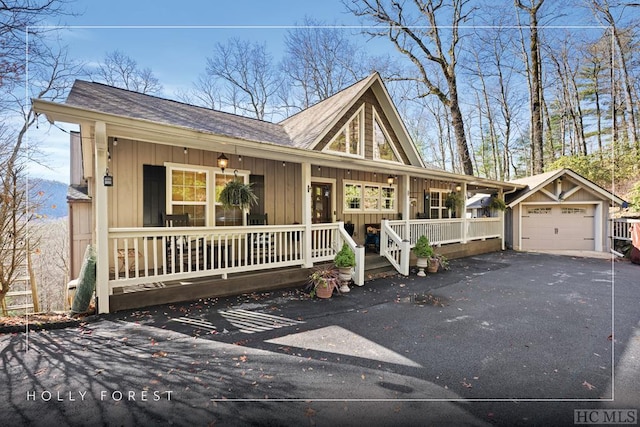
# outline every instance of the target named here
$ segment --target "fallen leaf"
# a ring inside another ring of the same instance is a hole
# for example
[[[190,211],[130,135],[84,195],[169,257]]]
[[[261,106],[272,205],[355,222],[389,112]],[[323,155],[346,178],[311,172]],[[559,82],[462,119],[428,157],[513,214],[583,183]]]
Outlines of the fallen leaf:
[[[596,387],[586,381],[585,380],[582,384],[583,386],[589,390],[592,390],[596,388]]]
[[[159,357],[166,357],[167,355],[167,353],[163,351],[159,351],[157,352],[152,354],[152,357],[156,358]]]

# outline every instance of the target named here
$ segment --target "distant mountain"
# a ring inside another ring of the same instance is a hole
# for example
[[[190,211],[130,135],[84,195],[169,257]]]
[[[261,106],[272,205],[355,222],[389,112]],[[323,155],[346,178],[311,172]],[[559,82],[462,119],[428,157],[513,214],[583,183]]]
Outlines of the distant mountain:
[[[35,212],[43,218],[60,218],[68,215],[67,198],[66,200],[68,184],[56,181],[33,178],[29,180],[29,205],[35,207]]]

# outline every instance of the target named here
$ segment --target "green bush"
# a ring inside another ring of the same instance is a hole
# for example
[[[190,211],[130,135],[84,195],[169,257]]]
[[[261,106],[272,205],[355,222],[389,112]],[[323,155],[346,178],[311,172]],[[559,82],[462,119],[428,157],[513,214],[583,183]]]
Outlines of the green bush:
[[[434,252],[427,237],[423,235],[418,238],[418,239],[413,249],[414,254],[419,258],[429,258],[433,256]]]
[[[352,267],[356,265],[355,259],[355,255],[347,243],[343,243],[341,250],[335,255],[334,260],[335,267],[342,268]]]

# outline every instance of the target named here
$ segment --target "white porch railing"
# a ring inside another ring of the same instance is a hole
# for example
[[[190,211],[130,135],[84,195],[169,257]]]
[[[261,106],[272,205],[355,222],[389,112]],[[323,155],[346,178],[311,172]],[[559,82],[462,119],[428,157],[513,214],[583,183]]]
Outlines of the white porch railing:
[[[634,224],[640,224],[640,219],[622,218],[618,218],[614,219],[611,219],[612,224],[611,227],[611,238],[616,240],[631,241],[631,226]]]
[[[364,284],[364,248],[359,248],[345,231],[342,222],[311,225],[311,254],[304,254],[305,225],[295,225],[235,227],[175,227],[115,228],[109,229],[109,263],[110,267],[109,294],[113,293],[114,288],[172,280],[177,280],[216,275],[226,277],[229,273],[253,271],[282,267],[304,265],[308,255],[312,263],[332,260],[344,241],[350,245],[356,254],[356,265],[354,280],[358,285]]]
[[[382,221],[381,240],[380,247],[381,255],[386,257],[402,275],[408,275],[409,269],[410,250],[415,244],[418,238],[423,235],[427,236],[431,245],[437,246],[450,243],[464,243],[471,240],[478,240],[503,236],[503,222],[501,217],[493,217],[489,218],[449,219],[431,220],[427,219],[409,220],[409,233],[406,233],[407,222],[402,220],[390,221]]]

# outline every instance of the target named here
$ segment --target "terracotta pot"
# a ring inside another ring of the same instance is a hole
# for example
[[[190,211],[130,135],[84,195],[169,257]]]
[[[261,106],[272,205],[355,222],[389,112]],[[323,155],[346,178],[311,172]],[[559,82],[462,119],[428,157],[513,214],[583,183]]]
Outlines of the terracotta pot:
[[[335,286],[335,282],[331,281],[327,281],[327,285],[318,285],[315,289],[315,293],[318,298],[325,298],[323,299],[331,298]]]
[[[439,267],[439,260],[436,258],[432,258],[429,260],[429,264],[427,269],[429,273],[435,273],[438,271]]]

